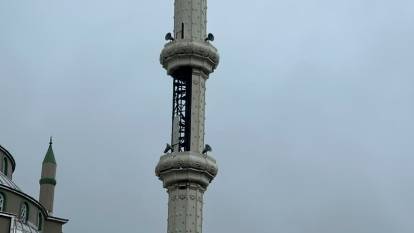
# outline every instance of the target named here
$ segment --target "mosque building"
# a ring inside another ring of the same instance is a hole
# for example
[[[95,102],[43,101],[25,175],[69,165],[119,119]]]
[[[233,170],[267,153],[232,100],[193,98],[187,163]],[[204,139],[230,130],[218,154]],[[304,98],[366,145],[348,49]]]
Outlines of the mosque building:
[[[40,194],[38,200],[25,193],[16,185],[12,179],[16,167],[16,163],[10,152],[0,145],[0,233],[63,233],[62,226],[69,221],[66,219],[60,218],[53,215],[54,193],[56,182],[56,171],[57,165],[52,147],[52,139],[50,139],[49,147],[43,161],[40,182]]]

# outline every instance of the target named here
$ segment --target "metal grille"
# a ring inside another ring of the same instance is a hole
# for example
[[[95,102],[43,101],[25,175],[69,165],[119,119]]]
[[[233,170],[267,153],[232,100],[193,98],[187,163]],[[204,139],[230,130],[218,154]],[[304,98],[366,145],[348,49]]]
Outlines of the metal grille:
[[[182,68],[176,71],[173,75],[173,101],[172,124],[172,146],[174,151],[189,151],[190,149],[191,120],[191,86],[192,72],[191,68]]]

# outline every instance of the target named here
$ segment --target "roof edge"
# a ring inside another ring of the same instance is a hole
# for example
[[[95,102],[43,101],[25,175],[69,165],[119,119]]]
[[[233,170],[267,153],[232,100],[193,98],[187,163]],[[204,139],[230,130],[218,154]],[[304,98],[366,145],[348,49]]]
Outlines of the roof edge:
[[[60,218],[52,216],[51,217],[50,215],[46,217],[47,222],[48,221],[52,221],[55,222],[62,223],[62,225],[68,222],[70,220],[66,219]]]
[[[30,201],[41,210],[46,218],[46,219],[50,219],[52,221],[63,223],[63,224],[69,221],[69,220],[52,216],[50,215],[46,209],[39,201],[27,194],[22,191],[13,189],[8,187],[1,184],[0,185],[0,189],[2,188],[18,195],[25,198]]]

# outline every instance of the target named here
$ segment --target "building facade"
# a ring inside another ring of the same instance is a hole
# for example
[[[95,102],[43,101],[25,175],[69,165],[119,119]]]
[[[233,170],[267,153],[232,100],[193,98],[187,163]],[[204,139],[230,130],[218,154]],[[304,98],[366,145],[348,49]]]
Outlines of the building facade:
[[[52,147],[52,141],[50,141],[48,149],[42,164],[42,168],[41,177],[39,182],[40,186],[40,196],[38,200],[23,192],[14,182],[12,178],[16,167],[15,161],[12,155],[4,147],[0,146],[0,233],[62,233],[62,227],[69,220],[53,216],[54,189],[56,185],[56,181],[55,177],[57,164],[54,155]]]
[[[168,144],[156,167],[155,172],[169,195],[168,204],[168,220],[167,233],[201,233],[203,218],[203,195],[207,188],[218,172],[216,161],[212,156],[210,146],[204,142],[205,128],[205,101],[206,81],[219,63],[219,56],[217,50],[212,44],[214,37],[211,33],[207,33],[207,0],[174,0],[174,33],[167,33],[165,39],[169,41],[165,45],[160,56],[161,63],[173,80],[173,98],[171,144]]]

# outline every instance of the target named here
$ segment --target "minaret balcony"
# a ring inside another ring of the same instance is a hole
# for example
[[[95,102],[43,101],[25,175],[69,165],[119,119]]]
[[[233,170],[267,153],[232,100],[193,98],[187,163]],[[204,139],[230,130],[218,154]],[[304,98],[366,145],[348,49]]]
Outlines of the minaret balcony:
[[[197,68],[201,70],[207,75],[213,72],[217,67],[219,63],[219,55],[217,50],[210,42],[186,41],[181,41],[172,41],[166,44],[163,49],[160,56],[160,62],[167,71],[168,74],[171,75],[178,69],[181,67],[190,67]]]
[[[196,183],[200,185],[205,188],[207,187],[217,174],[218,170],[218,167],[215,159],[210,156],[206,154],[202,154],[190,151],[186,151],[182,152],[174,152],[165,154],[160,157],[160,161],[156,167],[155,172],[159,179],[163,181],[165,187],[167,187],[179,183]]]

